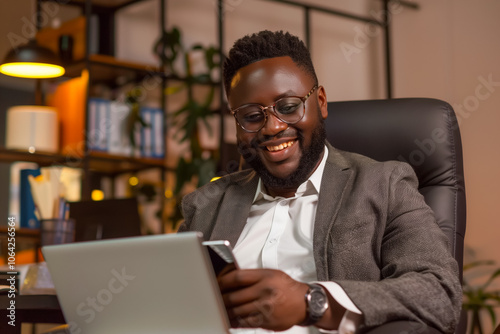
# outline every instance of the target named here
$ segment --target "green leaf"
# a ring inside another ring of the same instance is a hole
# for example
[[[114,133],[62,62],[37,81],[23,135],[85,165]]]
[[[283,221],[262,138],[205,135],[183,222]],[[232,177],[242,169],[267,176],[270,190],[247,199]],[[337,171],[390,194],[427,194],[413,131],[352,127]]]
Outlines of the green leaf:
[[[500,298],[499,291],[495,291],[491,292],[487,292],[482,296],[484,296],[486,300],[491,300],[495,301],[500,302]],[[499,305],[500,307],[500,304]]]
[[[482,287],[485,288],[489,286],[493,280],[499,276],[500,276],[500,269],[497,269],[490,277],[487,281]]]
[[[210,109],[210,105],[212,104],[214,97],[215,89],[212,85],[209,91],[206,96],[203,106],[206,112],[204,113],[212,113]]]
[[[465,264],[463,267],[463,271],[466,271],[472,269],[472,268],[484,265],[494,265],[495,263],[495,261],[489,260],[479,260],[481,261],[476,261],[471,263]]]
[[[173,113],[174,116],[179,116],[183,114],[184,112],[189,111],[190,107],[189,102],[185,102],[187,103],[185,104],[178,110],[174,112]]]
[[[207,66],[209,70],[211,70],[215,68],[220,66],[221,59],[218,59],[218,61],[215,61],[214,57],[215,58],[219,57],[220,53],[220,49],[211,46],[206,49],[205,56]]]
[[[161,59],[163,64],[173,73],[175,73],[175,70],[173,66],[178,54],[183,51],[181,40],[181,33],[179,29],[174,27],[169,31],[163,31],[160,37],[155,43],[153,47],[153,52]]]
[[[169,86],[165,88],[165,94],[168,95],[172,95],[177,93],[181,91],[186,88],[186,84],[182,83],[183,84],[173,86]]]
[[[181,192],[184,186],[187,182],[190,182],[193,176],[193,168],[190,168],[192,164],[188,162],[183,158],[181,157],[178,162],[178,164],[176,170],[176,185],[174,191],[174,195],[179,195]]]
[[[210,136],[214,135],[213,134],[212,128],[209,123],[207,118],[205,117],[206,118],[202,118],[202,119],[209,135]]]
[[[496,317],[495,312],[493,307],[488,305],[488,306],[485,307],[489,314],[492,321],[492,324],[493,328],[495,327],[496,323]]]

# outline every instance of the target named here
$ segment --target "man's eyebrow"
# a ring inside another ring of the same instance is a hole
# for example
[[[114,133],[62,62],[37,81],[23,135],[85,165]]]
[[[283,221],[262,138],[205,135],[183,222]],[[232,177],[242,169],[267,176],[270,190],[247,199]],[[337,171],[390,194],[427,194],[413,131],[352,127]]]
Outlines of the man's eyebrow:
[[[292,90],[288,90],[274,97],[274,101],[277,101],[282,98],[293,96],[298,96],[296,92]],[[255,103],[246,103],[249,104],[256,104],[261,105],[263,104],[253,102]]]
[[[292,96],[298,96],[298,95],[295,91],[291,90],[287,90],[287,91],[280,94],[275,97],[275,101],[276,101],[282,98]]]

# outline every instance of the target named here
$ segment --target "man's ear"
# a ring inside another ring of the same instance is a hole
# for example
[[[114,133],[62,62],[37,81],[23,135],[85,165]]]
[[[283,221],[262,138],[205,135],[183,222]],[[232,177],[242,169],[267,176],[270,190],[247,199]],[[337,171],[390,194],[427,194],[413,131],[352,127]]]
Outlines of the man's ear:
[[[318,94],[318,103],[321,111],[321,115],[323,119],[326,119],[328,115],[328,110],[327,105],[328,107],[328,102],[325,90],[323,86],[319,86],[318,89],[317,96]]]

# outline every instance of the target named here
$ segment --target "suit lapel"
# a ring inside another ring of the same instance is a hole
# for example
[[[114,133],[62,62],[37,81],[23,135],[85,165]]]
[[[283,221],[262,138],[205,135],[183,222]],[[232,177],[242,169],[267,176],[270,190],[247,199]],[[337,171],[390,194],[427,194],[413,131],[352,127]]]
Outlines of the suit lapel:
[[[257,187],[258,181],[258,176],[253,176],[249,181],[248,179],[236,183],[228,187],[220,204],[220,206],[215,227],[210,238],[212,240],[228,240],[231,244],[234,247],[246,223],[248,216]]]
[[[328,261],[327,252],[330,232],[334,223],[347,187],[348,181],[352,174],[348,164],[335,148],[328,144],[329,156],[326,163],[322,179],[320,193],[316,215],[314,228],[313,245],[314,256],[319,280],[324,280],[328,278],[327,265]]]

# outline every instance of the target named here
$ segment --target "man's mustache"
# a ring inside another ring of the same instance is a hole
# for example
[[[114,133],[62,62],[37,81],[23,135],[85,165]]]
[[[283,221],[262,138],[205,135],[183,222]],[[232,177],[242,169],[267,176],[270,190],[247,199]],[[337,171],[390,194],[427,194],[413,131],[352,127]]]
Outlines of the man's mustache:
[[[288,127],[287,129],[275,135],[264,135],[255,137],[250,143],[250,146],[255,149],[259,148],[263,142],[265,142],[273,139],[277,140],[286,137],[297,137],[300,143],[301,141],[302,143],[303,136],[301,132],[292,128]]]

